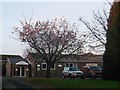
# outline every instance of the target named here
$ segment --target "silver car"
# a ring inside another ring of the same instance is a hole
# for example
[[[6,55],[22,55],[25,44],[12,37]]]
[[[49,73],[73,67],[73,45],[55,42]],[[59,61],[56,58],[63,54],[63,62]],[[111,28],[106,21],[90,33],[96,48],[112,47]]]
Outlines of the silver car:
[[[81,72],[77,67],[64,67],[64,71],[63,69],[62,74],[63,78],[69,77],[70,78],[74,78],[74,80],[77,76],[78,77],[82,78],[83,74],[82,70]]]

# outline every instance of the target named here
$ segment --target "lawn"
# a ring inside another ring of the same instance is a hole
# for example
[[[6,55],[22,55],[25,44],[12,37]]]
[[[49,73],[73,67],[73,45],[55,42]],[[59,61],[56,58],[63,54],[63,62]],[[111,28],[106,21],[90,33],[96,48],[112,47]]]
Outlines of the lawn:
[[[34,84],[41,85],[46,87],[59,88],[120,88],[119,85],[120,85],[119,82],[115,81],[101,80],[97,80],[83,79],[65,79],[53,78],[49,79],[43,78],[32,78],[28,81]]]

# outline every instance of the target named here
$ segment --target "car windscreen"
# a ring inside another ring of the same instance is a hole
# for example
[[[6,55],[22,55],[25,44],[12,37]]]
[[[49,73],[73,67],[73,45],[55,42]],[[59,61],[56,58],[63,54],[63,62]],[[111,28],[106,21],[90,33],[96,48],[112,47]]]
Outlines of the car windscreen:
[[[90,68],[91,70],[100,71],[102,70],[100,67],[96,66],[90,66]]]
[[[77,68],[72,67],[68,69],[71,71],[81,71]]]

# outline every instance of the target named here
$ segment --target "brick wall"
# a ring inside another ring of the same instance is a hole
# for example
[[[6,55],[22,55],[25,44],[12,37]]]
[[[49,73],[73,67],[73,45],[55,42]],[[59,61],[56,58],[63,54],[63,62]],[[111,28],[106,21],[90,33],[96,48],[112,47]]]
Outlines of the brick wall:
[[[11,76],[11,64],[7,63],[6,64],[6,76],[9,77]]]
[[[36,72],[36,62],[32,56],[30,55],[28,55],[27,59],[30,61],[31,65],[31,76],[34,77]]]

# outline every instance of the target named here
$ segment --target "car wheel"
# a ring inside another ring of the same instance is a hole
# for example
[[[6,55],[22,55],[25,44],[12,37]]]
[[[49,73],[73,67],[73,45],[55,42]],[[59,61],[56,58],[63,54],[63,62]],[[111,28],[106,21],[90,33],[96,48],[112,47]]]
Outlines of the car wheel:
[[[72,76],[71,73],[69,73],[69,77],[71,80]]]
[[[95,80],[95,77],[91,77],[89,78]]]
[[[80,77],[81,79],[85,79],[85,77]]]
[[[64,74],[63,76],[62,76],[64,80],[65,78]]]
[[[91,79],[95,79],[97,77],[95,75],[91,74],[90,77]]]
[[[76,77],[73,77],[74,80]]]

